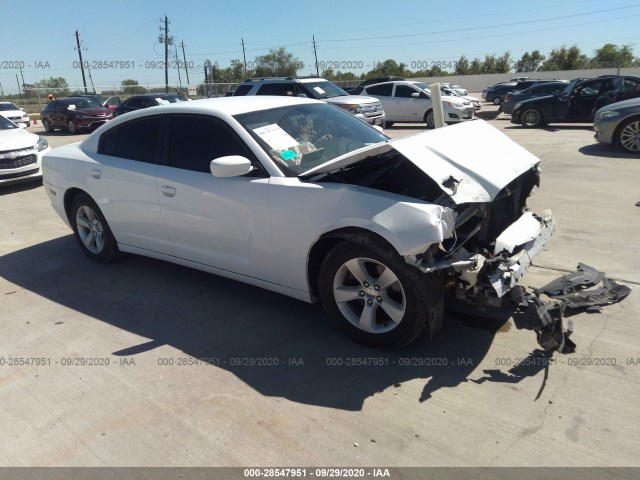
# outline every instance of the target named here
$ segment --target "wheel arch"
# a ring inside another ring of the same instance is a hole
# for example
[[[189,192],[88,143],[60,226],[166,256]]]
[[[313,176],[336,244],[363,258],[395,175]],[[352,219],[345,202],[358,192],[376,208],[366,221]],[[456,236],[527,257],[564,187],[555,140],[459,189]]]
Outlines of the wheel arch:
[[[310,249],[307,262],[307,279],[311,295],[313,300],[317,300],[319,295],[318,284],[321,265],[329,252],[337,245],[342,242],[353,241],[364,245],[368,243],[376,243],[379,247],[398,253],[397,249],[386,239],[382,235],[362,227],[343,227],[325,233],[319,237]]]
[[[70,216],[70,212],[71,206],[73,202],[78,195],[84,194],[92,198],[87,192],[81,189],[76,187],[72,187],[67,190],[64,195],[63,203],[66,216],[69,221],[71,221]]]
[[[620,134],[623,125],[625,125],[630,121],[636,120],[640,120],[640,114],[636,113],[630,115],[618,123],[618,125],[615,130],[613,134],[612,141],[612,145],[621,146],[619,139]]]

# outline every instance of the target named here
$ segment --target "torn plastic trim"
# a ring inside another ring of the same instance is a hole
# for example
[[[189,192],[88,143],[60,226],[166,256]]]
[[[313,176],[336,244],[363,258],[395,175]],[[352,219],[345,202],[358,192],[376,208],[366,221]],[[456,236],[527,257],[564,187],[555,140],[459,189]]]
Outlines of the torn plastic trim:
[[[495,242],[510,247],[512,252],[515,247],[522,245],[523,249],[510,257],[496,268],[488,278],[499,299],[509,292],[524,275],[531,265],[533,260],[549,242],[556,228],[556,223],[550,210],[544,210],[542,218],[536,219],[530,212],[526,213],[517,221],[505,230]],[[538,225],[538,234],[532,240],[532,218]]]

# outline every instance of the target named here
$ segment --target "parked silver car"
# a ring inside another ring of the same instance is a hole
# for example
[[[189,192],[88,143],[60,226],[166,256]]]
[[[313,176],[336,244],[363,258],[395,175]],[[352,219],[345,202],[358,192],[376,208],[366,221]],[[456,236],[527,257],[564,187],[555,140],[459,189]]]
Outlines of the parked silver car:
[[[640,154],[640,98],[636,98],[611,104],[601,108],[596,112],[593,125],[595,130],[595,139],[599,142],[617,145],[627,152],[636,154]]]

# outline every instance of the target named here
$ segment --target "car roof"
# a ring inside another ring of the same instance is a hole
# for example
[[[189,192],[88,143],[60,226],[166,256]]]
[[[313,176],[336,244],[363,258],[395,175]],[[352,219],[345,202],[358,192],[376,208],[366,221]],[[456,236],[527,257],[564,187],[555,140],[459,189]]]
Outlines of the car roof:
[[[175,97],[175,96],[179,97],[180,95],[176,93],[166,93],[162,92],[164,93],[151,93],[139,94],[135,94],[128,98],[143,97],[159,97],[161,98],[171,96]]]
[[[214,113],[231,116],[256,111],[287,106],[306,104],[319,104],[326,105],[326,103],[321,101],[299,97],[273,96],[234,96],[230,97],[223,97],[208,99],[203,99],[158,106],[151,109],[143,109],[130,112],[111,121],[115,123],[119,118],[132,119],[138,116],[154,115],[173,112],[178,113]]]

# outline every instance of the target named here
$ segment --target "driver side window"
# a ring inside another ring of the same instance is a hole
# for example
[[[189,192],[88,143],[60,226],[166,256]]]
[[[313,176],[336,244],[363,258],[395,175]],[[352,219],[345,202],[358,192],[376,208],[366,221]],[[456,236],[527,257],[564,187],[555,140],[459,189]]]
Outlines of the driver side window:
[[[239,155],[249,158],[254,166],[260,168],[251,154],[231,128],[219,121],[210,117],[193,115],[173,115],[170,122],[169,145],[169,163],[171,167],[206,173],[210,173],[210,163],[212,159],[232,155]]]

